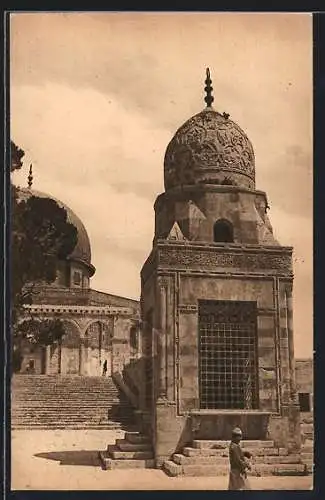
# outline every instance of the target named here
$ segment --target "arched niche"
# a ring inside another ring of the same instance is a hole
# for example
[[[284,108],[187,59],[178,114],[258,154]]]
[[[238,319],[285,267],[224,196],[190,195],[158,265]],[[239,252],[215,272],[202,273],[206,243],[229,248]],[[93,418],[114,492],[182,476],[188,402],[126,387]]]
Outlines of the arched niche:
[[[233,225],[228,220],[224,219],[220,219],[215,222],[213,229],[213,234],[214,242],[219,243],[229,243],[234,242],[234,238]]]

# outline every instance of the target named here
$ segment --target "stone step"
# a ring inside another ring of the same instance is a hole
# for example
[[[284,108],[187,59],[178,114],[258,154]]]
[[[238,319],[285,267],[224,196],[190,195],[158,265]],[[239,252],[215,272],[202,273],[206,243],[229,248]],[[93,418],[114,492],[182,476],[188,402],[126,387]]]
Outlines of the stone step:
[[[128,420],[132,417],[126,416],[119,418],[114,418],[110,417],[106,414],[95,413],[92,415],[81,415],[75,414],[71,415],[67,415],[60,413],[61,414],[56,414],[45,416],[37,416],[39,415],[31,416],[27,416],[17,417],[11,418],[12,422],[35,422],[33,421],[42,422],[49,422],[56,421],[59,417],[60,421],[78,421],[82,422],[87,421],[101,420],[110,421],[123,421]]]
[[[11,388],[16,388],[20,390],[27,389],[31,387],[43,387],[47,389],[49,388],[68,387],[82,387],[87,389],[92,388],[112,388],[118,391],[118,388],[110,378],[109,382],[108,379],[101,381],[101,379],[96,379],[91,381],[86,377],[81,377],[81,380],[75,380],[71,381],[68,379],[59,379],[53,380],[49,379],[29,381],[28,383],[24,383],[18,382],[14,379],[11,384]]]
[[[116,428],[125,429],[136,426],[135,424],[127,422],[103,422],[99,421],[95,422],[81,422],[77,421],[73,422],[67,421],[56,423],[57,422],[39,423],[30,423],[26,422],[18,423],[13,423],[11,427],[13,429],[24,428],[29,429],[36,428],[34,429],[55,428],[61,428],[63,429],[67,427],[93,428],[101,427],[106,428],[110,428],[114,429]]]
[[[220,465],[229,465],[229,461],[228,457],[205,456],[195,456],[189,457],[182,454],[173,454],[173,460],[176,464],[183,465],[196,465],[194,464],[202,465],[204,464],[211,465],[215,464]],[[286,456],[263,456],[253,458],[253,464],[297,464],[301,463],[301,457],[298,455],[290,455]]]
[[[109,457],[107,455],[105,452],[99,452],[99,457],[101,461],[102,465],[105,470],[128,469],[135,469],[154,468],[155,463],[154,459],[133,459],[135,460],[130,459],[116,460]]]
[[[44,385],[34,384],[29,386],[21,387],[16,386],[18,385],[13,384],[10,391],[14,394],[20,394],[27,393],[32,390],[39,390],[43,391],[48,394],[55,393],[60,391],[69,392],[76,392],[82,389],[85,393],[98,392],[111,392],[116,393],[120,391],[116,386],[112,385],[102,385],[98,384],[90,386],[85,385],[81,384],[75,385],[68,384],[52,385],[48,384]]]
[[[108,404],[112,405],[121,403],[128,406],[128,401],[122,400],[118,398],[103,398],[93,399],[81,398],[77,400],[75,399],[62,399],[61,404],[59,404],[59,399],[57,398],[52,400],[48,398],[43,399],[20,401],[12,401],[12,406],[19,408],[29,407],[31,408],[36,406],[41,407],[41,406],[56,407],[61,407],[59,406],[67,407],[71,406],[75,407],[82,406],[88,406],[101,405],[103,406]]]
[[[154,458],[153,453],[152,451],[121,451],[117,449],[110,448],[109,452],[110,458],[121,460],[132,460],[136,459],[139,460],[148,459],[152,459]]]
[[[83,398],[81,394],[78,398],[66,397],[68,398],[60,398],[60,396],[54,398],[48,397],[41,398],[37,397],[31,398],[29,399],[25,398],[21,400],[13,399],[12,398],[11,402],[18,406],[29,405],[40,404],[50,404],[59,405],[60,403],[65,405],[72,404],[76,405],[79,404],[94,404],[98,402],[103,404],[107,402],[117,402],[121,401],[125,403],[129,402],[124,398],[120,398],[119,396],[104,396],[96,398],[97,397],[90,398],[84,397]]]
[[[58,398],[51,400],[49,397],[44,399],[38,399],[26,401],[12,401],[12,406],[19,408],[40,406],[49,407],[67,407],[71,406],[75,407],[82,406],[93,406],[97,405],[104,406],[108,404],[114,405],[120,403],[125,406],[129,405],[129,402],[127,400],[120,398],[99,398],[89,399],[85,398],[75,399],[62,399],[61,402]]]
[[[92,411],[97,409],[100,410],[112,409],[112,407],[117,408],[115,407],[120,406],[123,408],[127,408],[127,405],[119,405],[117,401],[113,405],[109,403],[102,404],[102,403],[96,405],[96,404],[89,405],[85,404],[73,405],[69,406],[63,405],[58,406],[42,405],[35,406],[17,407],[16,406],[12,407],[12,413],[17,413],[38,412],[38,413],[43,412],[59,411],[70,412],[76,412],[81,410],[84,411]]]
[[[38,400],[25,402],[12,402],[11,407],[21,411],[25,409],[42,408],[72,408],[87,407],[92,408],[96,406],[98,407],[113,406],[119,405],[124,406],[129,406],[128,402],[117,399],[112,400],[108,399],[95,400],[91,401],[83,400],[78,401],[70,400],[63,400],[59,405],[58,400],[52,401],[47,399],[42,401]]]
[[[49,383],[58,384],[63,383],[86,384],[91,385],[92,383],[96,384],[100,383],[104,384],[108,384],[113,383],[111,376],[104,377],[100,376],[73,375],[55,374],[52,375],[48,374],[21,374],[19,375],[14,375],[12,380],[16,385],[20,384],[24,385],[30,383]]]
[[[163,467],[162,468],[165,473],[167,473],[167,475],[175,477],[183,474],[183,468],[182,466],[175,463],[175,462],[171,460],[167,460],[163,463]]]
[[[20,425],[22,426],[16,425],[12,426],[12,430],[87,430],[85,429],[94,430],[123,430],[123,426],[115,426],[105,424],[101,425],[83,425],[59,424],[57,425]]]
[[[12,402],[12,408],[16,408],[19,410],[37,408],[71,408],[88,407],[92,408],[96,406],[103,407],[108,406],[114,406],[118,405],[125,406],[129,406],[128,402],[117,399],[112,400],[108,399],[94,400],[93,401],[83,400],[78,401],[74,400],[66,400],[62,401],[62,405],[58,403],[58,400],[52,401],[47,399],[43,401],[38,400],[33,402],[34,401],[29,401],[24,404],[21,402]]]
[[[133,444],[146,443],[150,443],[150,441],[148,437],[142,434],[138,433],[125,432],[125,440]]]
[[[117,421],[124,420],[128,420],[133,416],[126,413],[122,415],[110,415],[106,412],[99,412],[88,413],[82,412],[78,413],[69,413],[59,412],[51,414],[44,415],[40,415],[36,413],[32,415],[14,415],[11,419],[12,421],[17,420],[32,420],[52,420],[55,418],[59,418],[63,419],[72,420],[75,418],[84,420],[98,418],[109,420]]]
[[[71,393],[75,394],[82,390],[86,394],[99,394],[103,393],[114,394],[118,394],[120,391],[115,387],[107,387],[95,386],[97,387],[71,386],[63,385],[59,387],[50,387],[34,386],[23,388],[12,387],[11,392],[12,395],[21,395],[33,393],[45,394],[49,395],[54,394],[54,395],[62,393],[65,394]]]
[[[82,402],[111,401],[118,401],[122,398],[115,394],[110,395],[106,394],[102,394],[97,396],[92,394],[91,397],[89,394],[88,396],[80,394],[76,395],[69,395],[63,396],[59,394],[55,396],[51,395],[48,396],[44,394],[40,396],[35,394],[35,395],[28,397],[17,398],[17,397],[11,399],[12,402],[17,404],[30,403],[34,403],[38,402],[41,403],[44,401],[50,401],[56,403],[59,401],[66,403],[71,402],[75,403]],[[125,403],[128,400],[124,399]]]
[[[57,385],[45,384],[41,385],[35,384],[29,385],[31,386],[20,387],[15,384],[11,385],[11,390],[13,394],[18,393],[28,393],[28,391],[37,389],[43,391],[47,393],[62,391],[67,392],[76,392],[82,390],[87,393],[96,392],[120,392],[118,388],[114,385],[102,385],[97,383],[91,386],[82,384],[75,385],[64,383]]]
[[[186,456],[223,456],[228,457],[229,453],[227,448],[218,449],[210,448],[201,448],[185,447],[183,450],[183,454]],[[288,455],[288,451],[284,448],[279,448],[272,447],[268,448],[246,448],[255,456],[263,456],[274,455],[279,456],[277,455],[283,456]],[[242,449],[245,451],[245,448]]]
[[[314,451],[314,447],[310,445],[304,445],[302,448],[302,452],[305,453],[313,453]]]
[[[100,414],[121,415],[129,414],[133,413],[131,409],[120,407],[119,412],[112,412],[112,408],[108,406],[100,407],[91,407],[68,408],[47,409],[41,408],[33,409],[29,409],[25,411],[18,411],[15,409],[12,410],[11,415],[19,417],[22,416],[32,416],[32,417],[36,415],[41,416],[46,416],[57,415],[58,413],[68,415],[85,415]]]
[[[100,412],[102,414],[108,414],[112,416],[118,416],[128,414],[133,414],[132,408],[125,406],[121,406],[117,405],[113,407],[108,405],[109,406],[105,406],[91,407],[85,407],[65,408],[64,407],[58,408],[44,408],[28,409],[24,412],[19,410],[18,412],[13,408],[11,412],[11,416],[18,415],[16,416],[33,415],[39,415],[64,414],[68,415],[71,414],[89,414],[89,415]]]
[[[73,420],[69,419],[63,419],[58,418],[48,421],[22,420],[18,421],[12,421],[11,428],[23,428],[42,427],[44,428],[49,427],[54,428],[52,427],[62,426],[63,428],[68,425],[79,425],[82,427],[96,426],[100,425],[117,427],[115,426],[128,427],[135,427],[135,422],[131,420],[127,419],[116,421],[109,420],[100,418],[91,420],[86,420],[82,421],[78,419]]]
[[[308,460],[313,460],[313,453],[309,452],[306,452],[302,451],[301,453],[301,457],[303,461]]]
[[[122,451],[151,451],[151,447],[150,443],[130,443],[123,439],[117,439],[116,442],[116,446]]]
[[[16,387],[20,388],[40,386],[49,387],[71,386],[80,387],[100,387],[98,386],[107,387],[116,387],[114,383],[111,378],[104,378],[92,377],[80,376],[80,378],[71,378],[67,377],[53,376],[53,378],[49,377],[45,377],[44,379],[39,379],[36,377],[31,378],[28,380],[19,380],[15,378],[12,381],[12,387]]]
[[[103,419],[98,418],[98,419],[80,421],[79,419],[55,419],[46,421],[30,420],[31,421],[26,420],[16,421],[12,422],[12,427],[17,425],[38,426],[42,426],[65,425],[71,424],[72,425],[80,424],[81,425],[96,425],[100,424],[107,425],[125,425],[131,423],[127,420],[123,421],[118,421]]]
[[[80,389],[80,392],[72,394],[68,392],[65,395],[59,392],[56,394],[52,393],[50,394],[40,393],[34,392],[36,393],[29,392],[25,395],[19,395],[15,394],[11,399],[17,402],[40,400],[46,399],[50,399],[55,401],[58,397],[65,401],[69,399],[76,400],[82,399],[91,400],[101,399],[120,398],[119,394],[115,393],[111,393],[101,392],[97,394],[92,392],[88,394],[86,393],[82,394]]]
[[[193,440],[193,448],[208,448],[223,449],[229,447],[230,441],[220,440]],[[261,448],[269,448],[274,447],[274,442],[270,440],[243,440],[240,445],[244,448],[250,448],[254,447]]]
[[[208,464],[198,465],[199,464],[191,465],[181,465],[177,464],[173,461],[169,460],[164,463],[163,468],[168,475],[177,476],[181,475],[186,476],[207,476],[223,476],[229,474],[229,466],[223,465]],[[282,475],[300,475],[307,471],[303,464],[261,464],[256,467],[253,466],[252,470],[249,474],[249,476],[259,476]]]
[[[13,409],[10,415],[19,417],[30,416],[34,417],[35,415],[44,416],[44,417],[48,416],[61,414],[64,415],[90,415],[97,414],[108,415],[111,417],[119,417],[122,415],[129,415],[133,414],[133,411],[127,407],[120,407],[118,412],[115,408],[112,412],[112,407],[101,407],[85,408],[81,407],[72,409],[59,408],[55,408],[51,410],[47,409],[43,409],[29,410],[25,412],[17,412]]]
[[[19,429],[96,429],[129,429],[134,428],[134,415],[132,407],[124,396],[120,392],[110,378],[93,377],[32,376],[13,377],[11,406],[12,428]]]
[[[314,429],[314,425],[313,422],[301,422],[301,426],[303,429],[306,428],[313,430]]]
[[[84,427],[91,426],[100,427],[104,426],[118,428],[116,427],[124,428],[128,428],[125,430],[132,430],[136,428],[136,424],[133,422],[100,421],[96,422],[80,422],[78,421],[72,422],[69,420],[61,422],[61,421],[43,423],[33,422],[34,423],[18,422],[12,423],[11,428],[21,428],[25,427],[28,428],[37,427],[41,428],[52,427],[50,428],[60,427],[64,428],[67,426],[77,426]]]

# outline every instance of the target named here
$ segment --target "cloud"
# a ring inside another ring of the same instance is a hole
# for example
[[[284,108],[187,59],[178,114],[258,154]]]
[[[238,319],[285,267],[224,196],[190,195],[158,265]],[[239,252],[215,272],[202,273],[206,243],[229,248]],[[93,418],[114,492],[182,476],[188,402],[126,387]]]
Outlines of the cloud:
[[[11,88],[12,135],[14,140],[24,148],[29,158],[34,163],[35,182],[52,174],[62,182],[75,186],[110,185],[120,192],[131,192],[152,200],[154,192],[159,193],[163,188],[163,173],[162,164],[165,146],[170,138],[168,131],[158,127],[143,114],[126,109],[123,102],[118,101],[115,96],[107,97],[92,89],[73,90],[69,87],[48,83],[42,87],[22,86]],[[35,140],[35,130],[42,130],[42,140]],[[17,120],[19,115],[24,116],[24,120]]]
[[[105,95],[113,94],[128,107],[151,115],[157,121],[172,132],[187,118],[203,107],[203,91],[206,65],[211,67],[215,91],[215,106],[224,108],[240,120],[245,108],[252,113],[269,114],[270,110],[282,109],[281,122],[290,120],[291,113],[286,112],[293,99],[300,98],[300,103],[308,94],[308,84],[312,85],[312,45],[305,40],[312,41],[312,16],[223,14],[218,13],[200,14],[163,13],[157,14],[111,14],[40,14],[14,14],[11,24],[11,48],[13,56],[11,60],[12,83],[19,85],[29,84],[42,86],[47,82],[56,82],[76,88],[92,88]],[[269,120],[262,120],[259,126],[266,126]],[[299,110],[303,121],[301,104]],[[302,71],[307,76],[300,78]]]

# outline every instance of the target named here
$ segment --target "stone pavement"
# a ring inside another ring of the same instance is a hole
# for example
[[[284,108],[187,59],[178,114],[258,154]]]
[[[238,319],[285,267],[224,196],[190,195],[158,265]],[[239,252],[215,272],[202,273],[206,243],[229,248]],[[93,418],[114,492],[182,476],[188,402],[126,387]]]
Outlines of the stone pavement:
[[[227,490],[228,477],[207,477],[203,478],[185,477],[172,478],[167,476],[160,470],[127,470],[105,471],[101,469],[97,455],[99,450],[105,450],[108,444],[113,444],[116,438],[122,438],[125,434],[120,431],[90,430],[14,430],[12,434],[12,475],[11,490],[18,490],[175,490]],[[250,478],[252,488],[258,490],[312,490],[312,476],[300,477],[276,477]]]

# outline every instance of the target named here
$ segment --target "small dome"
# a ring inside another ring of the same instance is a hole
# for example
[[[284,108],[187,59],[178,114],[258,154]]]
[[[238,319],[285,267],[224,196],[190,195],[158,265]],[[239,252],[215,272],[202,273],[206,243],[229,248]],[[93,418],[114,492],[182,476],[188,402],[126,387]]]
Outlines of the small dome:
[[[49,196],[48,194],[33,190],[22,188],[18,188],[18,199],[25,200],[29,197],[34,196],[42,198],[49,198],[57,202],[58,205],[66,210],[67,214],[67,221],[73,224],[77,228],[78,236],[77,243],[72,253],[68,258],[70,260],[82,262],[84,264],[90,269],[91,275],[94,274],[95,270],[91,263],[91,252],[90,241],[85,227],[79,217],[66,205],[52,196]]]
[[[253,147],[247,136],[239,126],[228,118],[227,114],[220,114],[209,106],[185,122],[177,131],[166,150],[164,164],[164,178],[166,190],[177,186],[199,184],[230,184],[255,189],[255,161]]]

